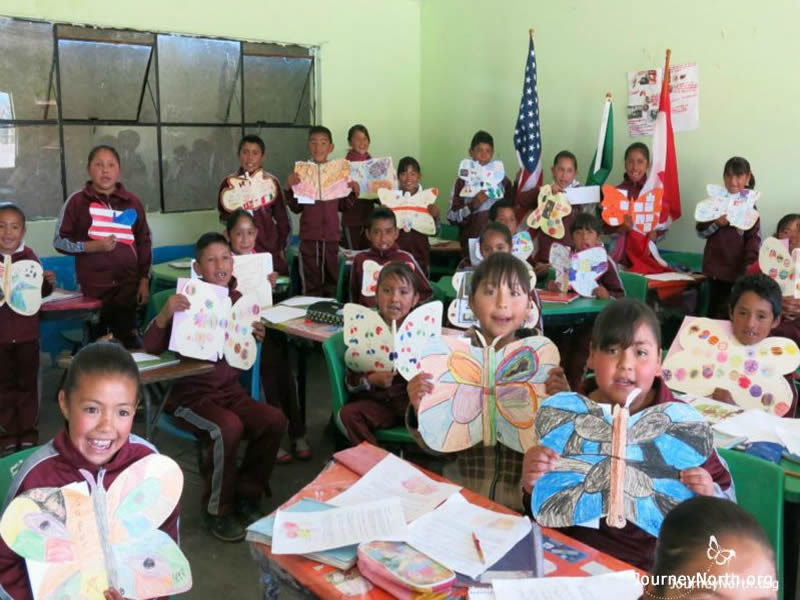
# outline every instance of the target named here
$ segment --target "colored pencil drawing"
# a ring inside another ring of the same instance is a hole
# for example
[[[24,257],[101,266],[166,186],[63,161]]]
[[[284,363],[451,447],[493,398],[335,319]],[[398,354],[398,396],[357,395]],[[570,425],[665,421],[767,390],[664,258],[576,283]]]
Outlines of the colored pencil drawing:
[[[413,229],[426,235],[436,235],[436,223],[428,211],[429,205],[435,202],[438,195],[438,188],[430,188],[425,190],[421,190],[412,195],[407,192],[403,193],[398,190],[379,189],[377,194],[381,204],[391,209],[395,214],[398,228],[407,232]]]
[[[554,269],[556,274],[555,280],[561,292],[565,293],[571,288],[580,295],[586,297],[592,297],[595,289],[599,286],[596,280],[605,273],[608,267],[608,258],[605,249],[601,246],[589,248],[581,252],[575,253],[565,246],[555,243],[551,247],[549,259],[551,265]]]
[[[458,175],[465,182],[460,192],[460,197],[472,198],[484,191],[490,200],[502,198],[505,192],[502,185],[505,175],[503,161],[496,160],[483,165],[473,159],[465,159],[460,162]]]
[[[229,176],[226,180],[226,187],[222,190],[220,197],[223,207],[230,212],[240,209],[252,211],[272,203],[277,195],[277,190],[273,178],[262,169],[259,169],[251,175],[246,172],[242,175]]]
[[[763,242],[759,254],[759,266],[762,272],[777,282],[781,290],[783,296],[800,298],[800,247],[791,252],[789,252],[789,239],[780,240],[774,237],[768,237]]]
[[[610,185],[602,185],[603,197],[601,204],[602,210],[601,215],[604,222],[612,226],[619,226],[625,224],[625,216],[630,217],[633,229],[639,233],[646,234],[653,230],[659,222],[661,212],[663,189],[657,188],[649,191],[634,200],[628,199],[626,193]]]
[[[295,196],[312,201],[326,201],[335,200],[349,195],[350,191],[348,184],[350,163],[344,159],[339,159],[320,164],[313,162],[299,161],[295,163],[294,171],[300,178],[300,182],[292,187]]]
[[[397,178],[391,157],[383,157],[360,161],[353,161],[349,163],[349,179],[358,183],[360,188],[360,197],[367,199],[379,198],[380,189],[393,190],[397,188]]]
[[[745,190],[736,194],[729,193],[726,188],[718,185],[708,184],[707,191],[709,197],[697,204],[695,211],[695,220],[699,222],[706,222],[713,221],[721,217],[726,217],[730,225],[744,231],[753,227],[760,217],[755,205],[760,197],[760,193],[753,190]]]
[[[36,260],[25,260],[12,262],[11,255],[5,255],[0,270],[0,306],[7,304],[12,311],[24,316],[34,315],[39,311],[42,301],[43,268]]]
[[[551,237],[558,239],[564,238],[566,231],[562,219],[571,213],[572,208],[564,193],[554,194],[550,185],[543,185],[540,189],[537,208],[532,211],[526,221],[528,226],[535,229],[539,229]]]

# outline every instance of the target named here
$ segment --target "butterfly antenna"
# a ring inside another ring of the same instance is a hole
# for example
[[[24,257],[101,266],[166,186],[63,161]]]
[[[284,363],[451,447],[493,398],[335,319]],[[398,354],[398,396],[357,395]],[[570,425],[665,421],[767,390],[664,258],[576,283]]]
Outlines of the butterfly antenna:
[[[641,392],[643,390],[636,388],[630,392],[625,401],[624,408],[628,409],[632,403]]]

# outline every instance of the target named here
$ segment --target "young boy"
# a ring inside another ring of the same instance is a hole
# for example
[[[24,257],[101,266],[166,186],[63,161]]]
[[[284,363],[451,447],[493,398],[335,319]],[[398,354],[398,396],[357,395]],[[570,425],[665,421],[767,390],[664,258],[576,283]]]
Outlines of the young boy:
[[[642,390],[629,407],[631,416],[650,406],[677,401],[661,379],[661,340],[660,325],[654,312],[643,303],[630,299],[621,299],[609,304],[598,316],[593,327],[589,365],[595,372],[594,382],[588,382],[584,389],[590,399],[598,403],[624,406],[626,400],[634,389]],[[580,526],[569,527],[562,530],[565,534],[646,571],[650,569],[655,554],[656,538],[629,521],[622,529],[609,527],[601,517],[598,529]],[[680,480],[696,494],[731,498],[733,489],[731,475],[714,450],[704,465],[680,471]],[[538,479],[546,472],[553,470],[559,457],[555,452],[542,446],[535,446],[527,451],[524,458],[522,484],[525,508],[529,512],[532,491]]]
[[[450,207],[447,214],[448,220],[453,224],[459,226],[462,257],[469,257],[468,243],[470,238],[477,238],[489,220],[488,210],[500,199],[489,199],[487,193],[482,191],[472,198],[461,197],[460,193],[464,186],[464,180],[460,178],[455,181]],[[471,141],[469,152],[470,157],[482,165],[488,164],[493,159],[494,146],[493,137],[488,133],[482,130],[475,133]],[[511,197],[512,186],[509,178],[505,177],[501,183],[506,199]]]
[[[396,223],[396,217],[391,209],[382,206],[377,208],[371,213],[366,226],[366,236],[370,244],[370,249],[359,252],[353,260],[350,278],[350,301],[369,307],[376,307],[377,300],[376,289],[378,277],[376,272],[374,281],[364,282],[365,273],[364,266],[366,261],[372,261],[381,266],[394,262],[404,262],[413,270],[420,301],[424,302],[432,297],[432,289],[421,268],[412,255],[408,252],[399,249],[396,244],[399,233]]]
[[[14,312],[6,301],[0,308],[0,456],[12,453],[24,447],[35,445],[38,441],[37,427],[39,402],[37,381],[39,368],[39,313],[27,316]],[[40,261],[33,250],[25,246],[26,219],[22,210],[14,204],[0,204],[0,277],[3,271],[2,262],[9,255],[12,263],[24,260]],[[55,284],[55,273],[45,270],[41,293],[44,297],[51,293]]]
[[[351,193],[342,198],[325,201],[316,201],[312,204],[302,204],[297,201],[291,188],[300,182],[299,176],[293,172],[287,178],[285,193],[286,202],[293,213],[301,214],[300,225],[300,255],[301,273],[303,280],[303,294],[315,296],[334,296],[338,277],[339,212],[352,207],[360,192],[358,182],[350,182]],[[308,148],[312,161],[318,164],[324,164],[335,147],[330,130],[322,126],[314,126],[309,129]]]
[[[223,357],[216,362],[212,372],[179,380],[174,384],[165,404],[165,410],[175,416],[179,426],[198,436],[202,446],[202,474],[205,478],[205,487],[202,499],[211,533],[220,540],[233,542],[243,540],[245,533],[242,525],[233,515],[234,509],[247,524],[264,516],[260,506],[261,495],[272,471],[281,439],[288,422],[279,408],[252,399],[239,383],[240,370],[230,366]],[[205,282],[227,287],[232,303],[241,297],[232,278],[233,255],[226,239],[219,233],[206,233],[197,241],[195,270]],[[189,300],[180,293],[170,297],[144,333],[145,352],[159,354],[167,349],[174,313],[190,308]],[[242,462],[237,471],[236,458],[239,445],[243,438],[250,440]],[[256,321],[253,325],[254,337],[260,341],[264,336],[264,325]]]
[[[250,211],[256,224],[257,234],[255,242],[255,252],[268,252],[272,255],[274,271],[284,275],[288,274],[288,265],[286,260],[285,251],[291,228],[280,184],[277,178],[272,175],[268,174],[275,187],[276,198],[269,205],[260,207]],[[265,156],[265,143],[258,135],[245,135],[239,143],[238,157],[240,162],[240,167],[233,176],[244,177],[245,173],[251,176],[262,167]],[[223,190],[227,188],[227,177],[220,185],[218,196],[218,207],[220,222],[226,223],[231,213],[223,206],[221,196]]]
[[[509,200],[503,199],[493,204],[489,211],[489,221],[501,223],[507,227],[513,236],[518,230],[518,221],[514,209],[513,203]]]

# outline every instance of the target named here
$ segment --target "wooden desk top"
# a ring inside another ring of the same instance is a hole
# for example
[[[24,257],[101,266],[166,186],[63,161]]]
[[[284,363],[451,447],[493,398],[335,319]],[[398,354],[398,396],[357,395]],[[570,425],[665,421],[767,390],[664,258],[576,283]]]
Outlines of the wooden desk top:
[[[159,382],[173,380],[206,373],[214,370],[214,363],[199,360],[193,358],[181,357],[179,363],[151,369],[140,373],[140,381],[142,385],[146,385]],[[73,356],[59,358],[57,361],[58,367],[66,370],[70,368]]]
[[[98,299],[87,296],[81,295],[80,296],[56,301],[42,303],[41,310],[42,316],[48,318],[61,318],[54,313],[64,312],[99,310],[102,306],[102,302]],[[72,293],[69,290],[57,289],[53,292]]]

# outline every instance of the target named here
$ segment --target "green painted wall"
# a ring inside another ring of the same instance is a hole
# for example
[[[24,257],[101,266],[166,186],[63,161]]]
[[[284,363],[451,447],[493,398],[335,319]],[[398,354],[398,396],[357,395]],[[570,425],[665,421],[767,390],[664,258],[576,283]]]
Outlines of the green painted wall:
[[[73,23],[319,46],[320,89],[320,122],[332,129],[337,146],[333,156],[343,156],[347,149],[346,134],[348,127],[357,122],[365,123],[372,134],[372,154],[401,156],[405,153],[420,153],[420,5],[418,0],[308,0],[302,3],[273,0],[246,3],[145,0],[134,2],[104,2],[97,0],[5,0],[0,8],[1,15]],[[219,227],[215,210],[174,215],[148,214],[156,245],[193,243],[202,232]],[[27,241],[40,255],[53,255],[52,242],[54,220],[29,223]]]
[[[698,62],[700,71],[700,129],[675,135],[684,217],[672,227],[664,247],[700,251],[703,243],[694,234],[694,204],[705,197],[705,184],[721,182],[723,164],[731,155],[741,155],[749,159],[763,198],[760,204],[763,233],[772,233],[779,216],[799,209],[800,171],[795,168],[800,127],[800,81],[794,61],[800,54],[796,25],[800,20],[800,3],[792,0],[772,0],[756,5],[746,0],[676,0],[666,3],[519,0],[490,2],[470,0],[438,0],[422,2],[422,162],[426,184],[450,190],[459,160],[465,156],[471,136],[477,129],[488,129],[495,137],[497,154],[512,177],[518,167],[511,140],[518,109],[530,27],[535,27],[543,142],[546,166],[561,148],[577,153],[582,180],[594,149],[604,94],[609,90],[615,98],[615,167],[608,183],[621,181],[624,148],[630,143],[625,116],[625,74],[629,71],[663,66],[665,48],[672,48],[672,63]]]

